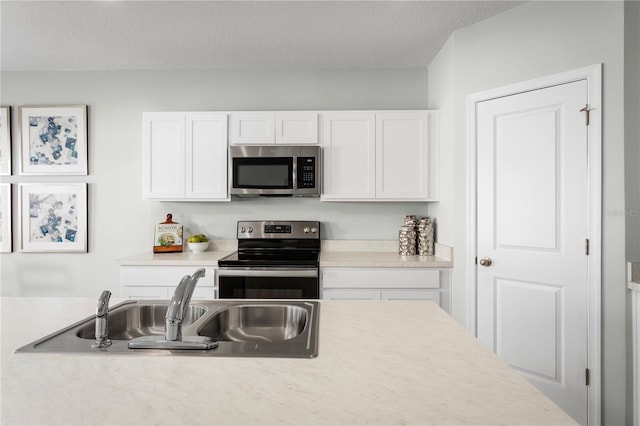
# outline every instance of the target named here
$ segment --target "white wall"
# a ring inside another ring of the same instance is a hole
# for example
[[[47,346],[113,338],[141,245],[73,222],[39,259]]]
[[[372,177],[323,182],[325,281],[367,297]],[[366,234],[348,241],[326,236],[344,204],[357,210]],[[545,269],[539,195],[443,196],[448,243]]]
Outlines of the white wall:
[[[235,199],[230,203],[163,203],[142,200],[141,153],[142,111],[235,110],[409,109],[426,109],[427,69],[399,70],[336,70],[176,72],[3,72],[1,76],[1,104],[9,105],[87,104],[89,120],[89,176],[70,180],[89,182],[89,253],[83,254],[19,253],[16,185],[14,185],[14,252],[0,255],[2,287],[2,296],[97,296],[103,288],[119,293],[117,259],[126,256],[151,251],[154,225],[170,213],[186,227],[185,232],[203,232],[216,239],[235,239],[235,221],[243,219],[309,219],[322,221],[322,239],[395,239],[406,214],[426,215],[426,203],[320,203],[319,199]],[[10,178],[10,182],[43,181],[50,179],[18,176],[18,111],[13,108],[13,162],[15,175]]]
[[[524,4],[494,17],[455,32],[429,68],[429,107],[440,107],[442,116],[453,116],[449,129],[441,128],[441,140],[451,142],[454,146],[446,148],[449,167],[441,167],[441,187],[453,191],[450,201],[453,205],[430,206],[429,211],[437,214],[439,222],[439,241],[455,246],[456,256],[453,277],[453,316],[464,324],[467,319],[466,281],[469,272],[463,262],[467,248],[467,234],[466,97],[470,94],[603,62],[603,163],[602,332],[603,364],[603,424],[625,424],[626,359],[628,354],[625,345],[625,218],[623,213],[625,208],[623,59],[624,51],[624,4],[620,2],[551,2],[537,1]],[[453,91],[453,102],[447,99]],[[441,85],[449,89],[437,90]],[[452,214],[443,214],[444,208]]]
[[[625,211],[627,234],[626,244],[627,248],[627,260],[636,262],[640,260],[640,119],[640,2],[628,0],[625,4],[625,72],[624,76],[625,90],[625,154],[626,194],[626,206]]]
[[[631,262],[640,262],[640,109],[640,2],[628,0],[625,4],[625,68],[624,72],[625,94],[625,162],[626,202],[625,207],[626,233],[626,259]],[[640,393],[634,393],[633,377],[640,377],[637,363],[634,371],[633,356],[629,356],[626,370],[630,372],[627,376],[627,415],[630,420],[633,416],[634,403],[636,410],[640,410]],[[636,304],[640,299],[633,291],[628,291],[627,310],[628,314],[627,337],[629,352],[633,352],[633,324],[640,324],[640,304],[636,310],[636,318],[633,318],[633,303],[632,298],[636,297]],[[635,424],[640,424],[640,417],[635,417]],[[638,349],[638,342],[634,348]]]

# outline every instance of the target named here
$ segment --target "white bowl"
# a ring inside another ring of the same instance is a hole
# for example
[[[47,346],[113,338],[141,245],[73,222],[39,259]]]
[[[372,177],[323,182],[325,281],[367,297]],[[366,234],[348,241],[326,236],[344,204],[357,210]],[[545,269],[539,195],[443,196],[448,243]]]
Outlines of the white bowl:
[[[207,242],[187,242],[187,244],[189,248],[192,252],[197,253],[203,252],[208,248],[209,244],[208,240]]]

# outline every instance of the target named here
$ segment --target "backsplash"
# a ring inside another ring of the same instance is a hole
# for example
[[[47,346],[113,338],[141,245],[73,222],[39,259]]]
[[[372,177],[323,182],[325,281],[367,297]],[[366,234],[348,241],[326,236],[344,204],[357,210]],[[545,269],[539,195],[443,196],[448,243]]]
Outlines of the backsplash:
[[[317,198],[261,198],[233,198],[230,203],[182,203],[150,202],[150,211],[152,215],[149,220],[151,224],[171,213],[177,222],[183,224],[185,234],[202,233],[214,239],[236,239],[236,221],[241,220],[316,220],[321,222],[321,239],[326,240],[397,240],[399,227],[407,214],[427,216],[427,203],[411,203],[331,202],[322,202]],[[150,224],[149,232],[153,231]]]

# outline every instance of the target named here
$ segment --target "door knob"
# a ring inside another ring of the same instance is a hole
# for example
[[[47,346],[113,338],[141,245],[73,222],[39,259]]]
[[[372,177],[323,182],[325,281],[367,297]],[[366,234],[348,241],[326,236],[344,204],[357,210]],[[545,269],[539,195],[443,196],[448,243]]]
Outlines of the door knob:
[[[481,266],[485,266],[486,267],[491,266],[492,262],[491,258],[485,257],[481,259],[480,260],[479,262]]]

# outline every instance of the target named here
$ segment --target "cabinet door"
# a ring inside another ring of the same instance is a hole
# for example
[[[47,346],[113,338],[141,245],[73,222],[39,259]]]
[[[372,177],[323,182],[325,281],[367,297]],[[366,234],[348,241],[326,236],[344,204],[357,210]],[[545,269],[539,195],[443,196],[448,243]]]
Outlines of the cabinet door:
[[[185,195],[185,113],[152,112],[154,113],[143,113],[143,199],[182,199]]]
[[[412,200],[427,200],[429,196],[429,146],[428,113],[424,111],[398,111],[376,113],[376,198],[381,199]]]
[[[371,112],[332,112],[324,114],[322,118],[323,126],[322,144],[323,148],[323,184],[321,200],[375,199],[375,114]]]
[[[251,112],[241,113],[232,113],[230,118],[231,126],[231,135],[230,142],[233,144],[271,144],[275,143],[275,113],[265,112]]]
[[[199,113],[186,113],[186,171],[187,169],[185,195],[186,199],[228,199],[227,170],[227,115],[219,113],[201,112]]]
[[[275,123],[276,130],[275,135],[275,142],[283,144],[318,144],[318,114],[315,112],[299,111],[301,112],[276,112]]]

